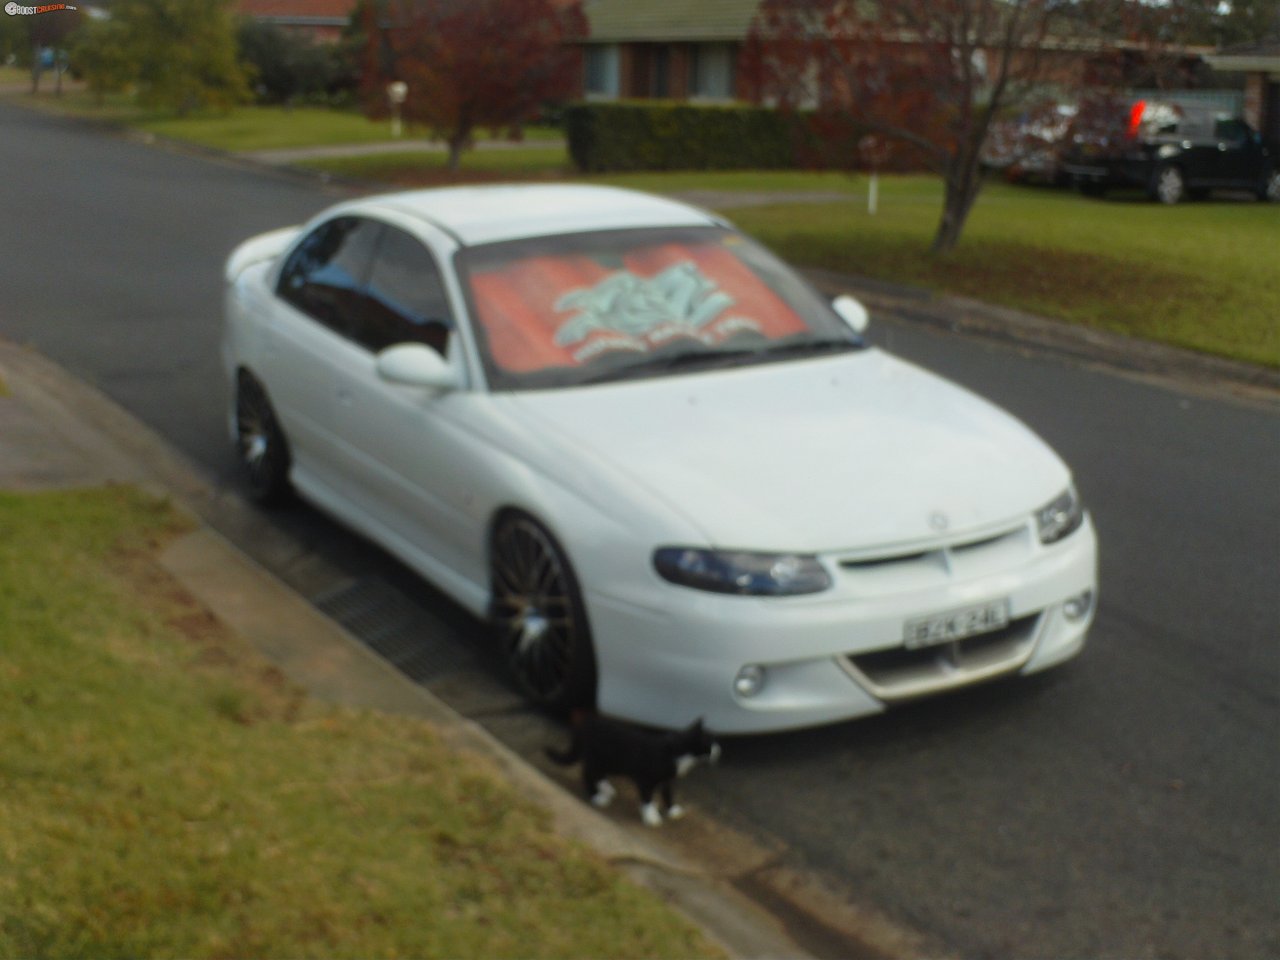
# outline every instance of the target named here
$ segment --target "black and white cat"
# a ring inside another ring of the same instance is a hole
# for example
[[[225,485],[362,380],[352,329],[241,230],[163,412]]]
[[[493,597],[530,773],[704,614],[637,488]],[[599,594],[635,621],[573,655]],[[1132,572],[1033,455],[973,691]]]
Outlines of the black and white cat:
[[[547,757],[565,767],[581,761],[585,794],[596,807],[605,808],[616,795],[616,790],[607,778],[611,775],[626,776],[634,782],[639,793],[642,819],[648,826],[659,826],[664,819],[653,794],[660,791],[667,819],[678,819],[686,811],[674,801],[673,783],[701,762],[714,763],[720,758],[720,747],[700,719],[684,730],[668,733],[647,731],[588,712],[577,718],[573,726],[571,746],[564,752],[546,749]]]

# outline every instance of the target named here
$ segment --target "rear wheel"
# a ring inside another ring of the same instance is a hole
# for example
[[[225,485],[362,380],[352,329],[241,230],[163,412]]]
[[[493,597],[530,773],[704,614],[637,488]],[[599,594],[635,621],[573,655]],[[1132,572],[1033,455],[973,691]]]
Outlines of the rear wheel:
[[[279,502],[287,497],[290,490],[288,478],[290,456],[285,438],[264,388],[251,374],[242,371],[238,377],[235,407],[236,445],[241,466],[247,481],[251,498],[256,502],[266,505]]]
[[[532,700],[555,711],[594,705],[596,669],[592,642],[578,583],[564,552],[548,531],[527,515],[512,513],[502,518],[494,529],[490,553],[492,592],[492,617],[508,663],[517,681]]]
[[[1154,176],[1151,189],[1153,198],[1166,205],[1176,204],[1182,200],[1186,193],[1186,186],[1182,172],[1177,166],[1167,165],[1158,169]]]
[[[1258,196],[1259,200],[1275,203],[1280,203],[1280,170],[1274,170],[1264,180],[1262,185],[1258,191]]]

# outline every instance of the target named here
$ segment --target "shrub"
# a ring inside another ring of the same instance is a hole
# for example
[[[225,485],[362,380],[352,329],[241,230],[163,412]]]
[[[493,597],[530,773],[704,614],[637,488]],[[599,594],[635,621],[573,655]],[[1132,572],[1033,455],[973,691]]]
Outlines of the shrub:
[[[344,48],[339,45],[319,44],[287,33],[272,23],[247,20],[241,23],[237,33],[238,54],[241,61],[250,67],[253,75],[252,83],[258,102],[272,104],[303,103],[340,106],[353,100],[355,83],[354,70]]]
[[[707,106],[678,102],[651,100],[573,104],[564,109],[563,122],[571,159],[580,170],[587,173],[680,170],[781,169],[857,171],[872,169],[897,172],[918,172],[931,169],[929,157],[917,147],[876,138],[879,144],[870,152],[867,137],[875,131],[855,116],[844,112],[795,111],[747,106]]]
[[[800,143],[807,138],[808,121],[802,116],[749,106],[706,106],[664,101],[577,103],[565,109],[564,123],[570,156],[577,167],[586,173],[655,170],[782,169],[795,167]]]

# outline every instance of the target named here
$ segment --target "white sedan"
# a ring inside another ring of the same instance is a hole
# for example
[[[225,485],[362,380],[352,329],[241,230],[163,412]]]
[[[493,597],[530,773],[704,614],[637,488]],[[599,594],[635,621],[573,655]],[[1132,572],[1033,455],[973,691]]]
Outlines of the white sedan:
[[[308,223],[248,239],[227,260],[224,361],[232,386],[231,430],[254,497],[267,503],[293,491],[383,546],[496,628],[515,676],[532,699],[555,709],[594,704],[605,714],[671,729],[701,717],[719,733],[779,730],[874,714],[891,704],[1061,663],[1081,650],[1096,607],[1095,533],[1062,461],[1022,423],[962,388],[864,344],[865,311],[847,296],[831,304],[770,253],[711,214],[659,197],[611,188],[547,185],[426,190],[359,199],[327,210]]]

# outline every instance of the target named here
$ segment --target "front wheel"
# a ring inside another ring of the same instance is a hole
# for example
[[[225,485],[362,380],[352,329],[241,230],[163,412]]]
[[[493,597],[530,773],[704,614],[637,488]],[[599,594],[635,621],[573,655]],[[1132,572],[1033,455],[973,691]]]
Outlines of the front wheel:
[[[527,695],[540,705],[558,711],[594,706],[596,669],[593,646],[578,583],[564,551],[546,529],[524,514],[510,514],[499,521],[493,532],[490,551],[492,598],[492,618],[510,669]]]
[[[1185,181],[1180,169],[1175,166],[1167,165],[1162,167],[1156,172],[1151,190],[1153,198],[1166,205],[1174,205],[1181,201],[1186,193]]]

